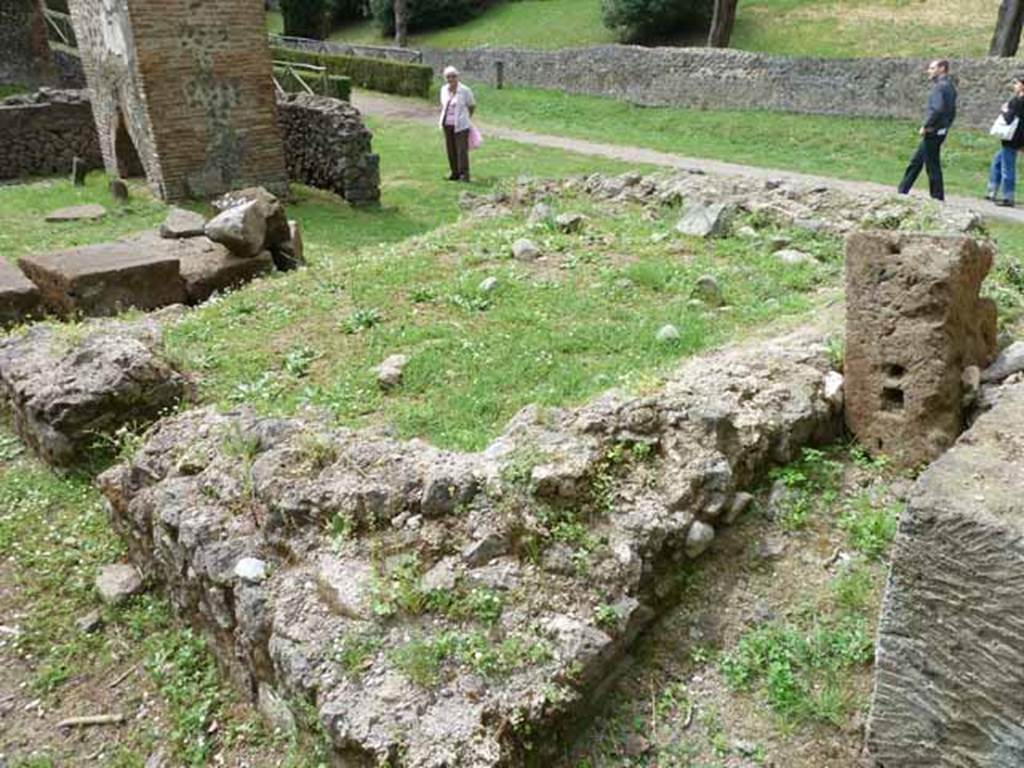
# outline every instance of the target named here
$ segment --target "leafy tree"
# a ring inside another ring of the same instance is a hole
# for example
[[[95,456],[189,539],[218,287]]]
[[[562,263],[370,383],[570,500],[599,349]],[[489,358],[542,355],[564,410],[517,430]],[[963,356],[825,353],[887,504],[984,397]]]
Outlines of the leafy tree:
[[[665,38],[684,30],[706,27],[711,18],[714,0],[602,0],[602,15],[605,26],[617,32],[624,41],[647,42]]]
[[[324,39],[328,15],[327,0],[280,0],[280,4],[284,28],[284,34],[288,36]]]

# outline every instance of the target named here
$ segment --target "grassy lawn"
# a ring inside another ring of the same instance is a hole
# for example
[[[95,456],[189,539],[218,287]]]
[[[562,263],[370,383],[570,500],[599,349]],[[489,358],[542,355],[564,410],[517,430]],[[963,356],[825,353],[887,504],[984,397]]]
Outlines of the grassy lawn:
[[[926,4],[910,0],[740,0],[732,45],[738,49],[770,53],[835,58],[868,56],[891,57],[978,57],[986,55],[995,23],[998,6],[997,0],[931,0]]]
[[[986,55],[998,8],[997,0],[930,0],[926,6],[916,0],[741,0],[732,45],[736,49],[777,54],[836,58],[869,56],[928,57],[938,56],[977,57]],[[481,16],[457,27],[417,34],[410,37],[410,46],[439,47],[515,46],[539,48],[556,48],[614,43],[614,35],[601,24],[600,0],[510,0],[495,4]],[[366,21],[336,29],[330,38],[364,44],[387,44],[370,21]],[[268,23],[272,31],[281,31],[281,21],[279,13],[270,13]]]
[[[516,0],[496,4],[482,15],[456,27],[411,34],[409,46],[417,47],[467,48],[485,46],[512,46],[547,49],[594,45],[616,42],[614,34],[602,24],[600,0]],[[367,21],[336,29],[330,39],[369,44],[388,44],[389,40],[382,37],[372,22]]]
[[[14,95],[26,92],[28,89],[24,86],[17,84],[0,84],[0,100],[12,95]]]
[[[516,87],[499,90],[477,83],[472,83],[479,105],[479,120],[516,128],[623,145],[633,145],[689,156],[845,178],[878,182],[895,186],[918,142],[916,122],[762,112],[707,111],[677,108],[647,108],[607,98],[565,94],[555,91]],[[985,188],[988,166],[997,144],[983,132],[955,129],[942,150],[947,191],[980,197]]]

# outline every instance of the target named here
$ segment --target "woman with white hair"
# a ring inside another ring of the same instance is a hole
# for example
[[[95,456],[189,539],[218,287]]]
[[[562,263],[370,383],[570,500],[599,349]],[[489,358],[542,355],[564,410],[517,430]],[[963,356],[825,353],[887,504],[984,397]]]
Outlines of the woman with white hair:
[[[470,132],[471,127],[470,118],[475,109],[475,100],[471,89],[459,82],[459,72],[454,66],[448,66],[444,70],[446,85],[442,86],[440,93],[441,113],[439,122],[444,134],[450,170],[449,180],[470,182],[469,166]]]

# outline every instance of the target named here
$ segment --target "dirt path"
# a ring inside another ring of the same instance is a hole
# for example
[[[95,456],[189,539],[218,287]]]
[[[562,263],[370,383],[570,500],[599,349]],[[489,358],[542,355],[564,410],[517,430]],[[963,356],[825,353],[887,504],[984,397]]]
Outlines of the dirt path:
[[[515,129],[478,121],[478,125],[486,136],[532,145],[558,149],[630,163],[644,164],[724,176],[736,176],[748,179],[774,179],[829,187],[852,193],[893,193],[894,187],[870,182],[849,180],[677,155],[639,147],[610,144]],[[353,92],[352,103],[363,113],[374,117],[397,119],[432,125],[436,125],[437,113],[433,104],[420,100],[358,90]],[[961,196],[948,196],[947,203],[975,210],[988,218],[1024,224],[1024,209],[1001,208],[981,199]],[[915,191],[914,195],[925,195],[923,191]]]

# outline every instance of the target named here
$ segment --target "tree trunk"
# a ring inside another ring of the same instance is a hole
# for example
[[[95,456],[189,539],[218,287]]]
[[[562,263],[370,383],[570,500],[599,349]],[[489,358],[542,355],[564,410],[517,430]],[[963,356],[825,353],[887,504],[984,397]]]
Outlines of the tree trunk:
[[[708,47],[728,47],[734,27],[738,0],[715,0],[712,20],[707,43]],[[1017,3],[1022,0],[1012,0]]]
[[[394,0],[395,32],[395,44],[403,48],[407,46],[408,10],[408,0]]]
[[[1024,0],[1002,0],[999,10],[995,29],[990,46],[989,56],[1010,57],[1016,55],[1019,46],[1024,18]]]

